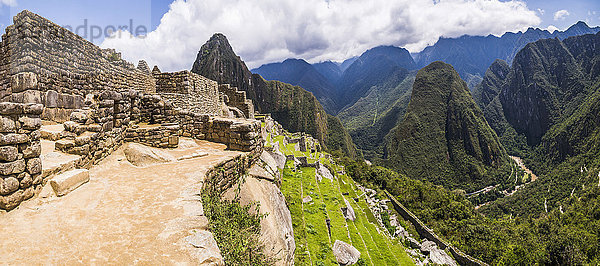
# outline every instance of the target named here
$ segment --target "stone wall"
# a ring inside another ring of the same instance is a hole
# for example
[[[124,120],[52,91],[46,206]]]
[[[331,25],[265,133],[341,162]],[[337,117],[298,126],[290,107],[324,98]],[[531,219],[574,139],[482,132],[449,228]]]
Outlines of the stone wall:
[[[254,107],[251,100],[246,98],[246,91],[239,91],[236,87],[232,87],[228,84],[223,84],[218,87],[220,92],[227,96],[226,105],[236,108],[244,114],[245,118],[254,118]]]
[[[23,201],[31,198],[43,182],[41,175],[42,167],[40,156],[41,151],[40,134],[42,105],[38,104],[19,104],[2,102],[0,105],[0,209],[9,210],[13,209]]]
[[[214,193],[221,195],[234,186],[240,183],[249,170],[258,160],[263,150],[262,146],[246,154],[242,154],[215,166],[207,171],[202,193]]]
[[[5,84],[8,79],[10,84],[14,84],[16,78],[24,72],[37,73],[37,80],[24,90],[8,85],[3,85],[0,101],[31,103],[43,103],[46,108],[43,115],[43,119],[61,122],[66,121],[70,114],[71,110],[81,108],[84,99],[88,94],[105,90],[116,90],[133,89],[146,92],[152,92],[156,91],[154,78],[149,73],[145,73],[139,70],[133,65],[121,59],[119,54],[113,50],[101,49],[83,38],[29,11],[23,11],[13,18],[14,25],[8,26],[2,38],[2,46],[6,46],[8,61],[3,63],[5,70],[8,74],[3,78]]]
[[[424,238],[434,242],[442,249],[448,249],[456,261],[461,265],[475,265],[473,266],[487,265],[487,264],[464,253],[454,247],[439,237],[430,229],[423,223],[411,212],[404,206],[393,197],[390,193],[386,191],[386,194],[391,201],[394,208],[405,220],[409,221],[413,225],[420,236]]]
[[[229,149],[244,151],[252,151],[262,145],[261,136],[261,124],[259,120],[238,119],[215,117],[189,112],[181,111],[179,114],[179,123],[181,127],[180,136],[191,137],[210,141],[227,144]]]
[[[222,108],[224,103],[218,89],[218,83],[196,74],[188,71],[182,71],[173,73],[155,73],[154,77],[156,80],[156,92],[161,95],[163,99],[168,100],[177,108],[203,114],[218,115],[224,114]]]
[[[152,126],[142,125],[135,125],[127,129],[125,137],[125,142],[132,142],[141,143],[150,146],[158,148],[178,148],[179,138],[178,134],[179,130],[179,124],[172,124],[170,125],[156,125]]]
[[[156,68],[149,74],[146,62],[139,62],[139,68],[121,59],[119,54],[111,50],[103,50],[80,37],[29,11],[23,11],[14,17],[14,25],[8,26],[0,44],[0,132],[3,137],[0,141],[0,208],[11,209],[32,196],[34,187],[41,184],[40,135],[41,119],[63,123],[65,131],[60,133],[55,148],[66,153],[80,155],[75,167],[88,168],[97,163],[122,145],[124,141],[140,142],[155,147],[176,147],[179,135],[226,144],[229,149],[249,152],[243,161],[221,166],[228,172],[220,178],[228,178],[232,168],[250,163],[255,153],[262,150],[261,125],[258,120],[221,118],[217,116],[230,112],[224,104],[225,94],[219,91],[218,84],[201,76],[185,71],[174,73],[162,73]],[[250,117],[254,117],[252,103],[245,99],[245,93],[228,90],[232,100]]]

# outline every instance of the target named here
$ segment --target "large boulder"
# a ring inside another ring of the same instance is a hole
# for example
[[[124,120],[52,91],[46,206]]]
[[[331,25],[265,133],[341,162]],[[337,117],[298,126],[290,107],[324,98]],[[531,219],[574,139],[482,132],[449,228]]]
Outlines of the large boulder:
[[[341,265],[352,265],[356,263],[360,257],[361,254],[356,248],[349,244],[339,240],[336,240],[333,246],[333,253],[336,258],[337,262]]]
[[[429,258],[432,263],[436,265],[449,265],[454,266],[458,265],[451,256],[447,254],[444,250],[442,250],[437,247],[436,247],[431,250],[431,251],[429,255]]]
[[[192,235],[186,237],[185,240],[187,243],[196,248],[193,253],[200,265],[225,265],[219,248],[212,234],[212,233],[202,230],[196,232]]]
[[[354,211],[352,207],[348,201],[344,198],[344,199],[346,206],[341,208],[342,213],[345,218],[345,219],[353,221],[356,219],[356,216]]]
[[[250,175],[241,187],[239,193],[239,200],[242,205],[247,205],[253,202],[260,202],[260,207],[259,212],[262,214],[269,214],[261,220],[261,227],[260,238],[263,244],[265,242],[264,253],[276,259],[275,265],[292,265],[294,261],[295,243],[291,215],[286,203],[285,198],[279,189],[274,183],[267,180],[255,178]],[[235,194],[235,187],[225,193],[224,197],[227,199],[233,199]]]
[[[285,168],[285,164],[287,160],[286,156],[280,151],[278,142],[277,144],[276,142],[273,147],[274,147],[272,151],[269,151],[269,153],[276,163],[278,168],[281,169]]]
[[[328,180],[333,180],[333,176],[329,170],[324,164],[318,163],[317,172],[320,175],[325,178],[330,179]]]
[[[276,180],[276,176],[270,171],[264,169],[269,167],[263,167],[256,164],[249,169],[248,174],[253,177],[260,179],[264,179],[272,182]],[[278,173],[280,172],[275,172]]]
[[[129,162],[136,166],[143,167],[156,164],[165,163],[176,161],[176,158],[168,153],[167,151],[159,149],[146,146],[141,144],[135,143],[127,143],[124,149],[124,153],[126,157]]]
[[[423,254],[429,254],[433,249],[437,248],[437,246],[435,242],[428,240],[424,240],[422,244],[420,249]]]

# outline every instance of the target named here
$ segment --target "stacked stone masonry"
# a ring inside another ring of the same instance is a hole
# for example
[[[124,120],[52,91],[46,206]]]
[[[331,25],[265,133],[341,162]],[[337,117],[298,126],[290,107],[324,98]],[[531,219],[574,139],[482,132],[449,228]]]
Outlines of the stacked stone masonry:
[[[246,91],[239,91],[236,87],[232,87],[228,84],[223,84],[219,86],[219,91],[224,94],[228,98],[224,101],[228,104],[227,105],[232,107],[238,110],[243,114],[245,118],[254,118],[254,106],[251,100],[246,99]]]
[[[42,167],[40,158],[41,148],[40,139],[41,115],[43,106],[40,104],[21,104],[4,102],[0,104],[0,209],[10,210],[16,207],[23,201],[33,197],[35,191],[39,189],[43,182],[41,175]]]
[[[140,126],[139,125],[135,125],[127,129],[125,137],[125,142],[133,142],[145,144],[145,145],[160,148],[178,148],[179,138],[178,134],[179,130],[179,124],[172,124],[170,125],[158,125],[148,126],[144,125]]]
[[[163,73],[153,74],[156,81],[156,92],[162,96],[164,100],[169,100],[175,107],[194,112],[213,115],[220,115],[224,112],[222,108],[224,104],[218,89],[218,83],[191,72],[187,71],[181,71],[173,73]]]
[[[32,197],[34,192],[43,181],[38,171],[41,167],[40,152],[40,128],[42,120],[64,124],[64,131],[57,135],[55,148],[60,151],[81,156],[75,167],[89,168],[116,150],[126,141],[137,142],[156,147],[165,148],[177,147],[179,137],[183,136],[227,144],[229,149],[250,152],[241,158],[253,158],[252,154],[262,150],[261,124],[258,120],[233,118],[232,109],[244,114],[236,116],[254,118],[253,103],[245,98],[245,93],[224,85],[222,91],[216,82],[186,71],[162,74],[156,66],[151,73],[146,62],[140,61],[137,68],[132,64],[125,61],[113,50],[102,49],[67,30],[29,11],[23,11],[14,17],[14,25],[8,26],[0,44],[0,112],[3,138],[0,143],[1,162],[0,209],[13,209],[22,201]],[[253,159],[243,159],[245,165]],[[225,101],[231,102],[232,106],[226,106]]]

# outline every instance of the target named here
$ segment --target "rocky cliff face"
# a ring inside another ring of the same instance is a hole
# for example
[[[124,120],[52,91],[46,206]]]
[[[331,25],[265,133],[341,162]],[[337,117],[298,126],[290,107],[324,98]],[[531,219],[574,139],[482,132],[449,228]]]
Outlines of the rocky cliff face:
[[[260,75],[251,74],[243,61],[235,53],[223,34],[215,34],[207,43],[203,45],[193,66],[192,72],[216,80],[220,83],[227,83],[247,92],[247,97],[253,101],[257,111],[261,113],[271,113],[273,118],[279,122],[285,129],[294,132],[305,132],[315,137],[329,150],[339,150],[351,157],[356,157],[356,150],[350,137],[337,118],[331,116],[325,112],[322,106],[314,95],[300,87],[276,81],[265,81]]]
[[[491,172],[507,164],[509,158],[494,132],[488,125],[481,111],[475,104],[465,83],[451,66],[442,62],[434,62],[418,72],[413,88],[410,102],[403,121],[391,132],[386,141],[386,147],[388,162],[390,166],[414,178],[424,179],[453,188],[474,189],[492,183]]]
[[[487,70],[484,77],[482,81],[473,91],[473,97],[475,101],[482,109],[486,106],[499,94],[505,79],[510,70],[510,66],[503,60],[497,59]]]
[[[224,34],[216,33],[202,46],[192,67],[191,71],[218,82],[219,84],[226,83],[245,91],[249,91],[251,83],[252,74],[241,59],[235,54]]]
[[[563,42],[558,39],[546,39],[529,44],[517,54],[499,97],[502,104],[507,121],[515,128],[517,132],[525,135],[529,144],[534,145],[538,144],[545,133],[551,126],[559,121],[561,117],[570,115],[581,102],[586,92],[586,78],[575,59]]]

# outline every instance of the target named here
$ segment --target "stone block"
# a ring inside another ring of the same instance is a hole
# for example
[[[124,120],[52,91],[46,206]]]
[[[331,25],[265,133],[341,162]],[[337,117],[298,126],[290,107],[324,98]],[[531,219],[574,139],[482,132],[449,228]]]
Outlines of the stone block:
[[[21,117],[19,118],[19,122],[21,122],[24,129],[31,130],[35,130],[40,128],[42,124],[41,119],[41,118]]]
[[[27,169],[28,173],[32,175],[41,173],[42,171],[42,163],[40,158],[32,158],[27,161]]]
[[[22,159],[11,162],[5,163],[0,163],[0,174],[3,175],[18,174],[24,171],[25,171],[25,166],[26,168],[25,161]]]
[[[13,93],[11,96],[11,100],[12,102],[25,103],[29,103],[42,104],[43,102],[42,100],[44,96],[45,95],[41,92],[36,90],[28,90],[21,92],[17,93]]]
[[[89,180],[89,171],[85,169],[76,169],[61,174],[57,176],[50,180],[50,184],[57,196],[63,196],[69,193],[75,189],[88,182]]]
[[[75,144],[72,140],[62,139],[60,140],[58,140],[55,144],[55,148],[58,150],[62,150],[60,151],[66,150],[75,146]]]
[[[3,146],[1,147],[0,148],[0,159],[1,161],[10,162],[15,161],[18,157],[19,154],[18,151],[17,147],[13,146]]]
[[[23,191],[20,190],[10,195],[4,196],[0,196],[0,209],[9,210],[11,210],[18,206],[23,200]]]
[[[46,92],[45,103],[45,107],[50,108],[54,108],[58,107],[58,99],[59,95],[58,92],[57,92],[53,90],[49,90]]]
[[[31,103],[29,104],[25,104],[23,107],[23,113],[28,114],[33,114],[38,115],[42,114],[44,107],[42,104]]]
[[[18,190],[20,185],[19,181],[14,177],[7,177],[9,178],[1,179],[0,177],[0,195],[8,195]]]
[[[16,126],[15,121],[14,121],[9,117],[4,116],[0,116],[0,132],[5,133],[12,133],[16,132]]]
[[[37,76],[35,73],[27,72],[23,72],[12,76],[11,85],[12,92],[15,93],[25,91],[25,90],[36,89],[38,85],[38,81]]]
[[[20,175],[18,176],[23,176],[23,177],[20,181],[20,188],[26,188],[30,187],[33,183],[33,180],[31,176],[27,173],[23,173]]]
[[[41,153],[41,144],[38,140],[29,144],[23,144],[19,145],[19,148],[24,158],[30,158],[39,157]]]
[[[23,113],[23,106],[22,104],[7,102],[1,102],[0,105],[0,114],[6,115],[10,115],[19,114]]]
[[[0,134],[0,145],[15,145],[17,144],[29,142],[30,140],[29,136],[25,134]]]

